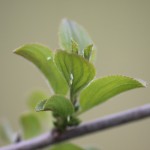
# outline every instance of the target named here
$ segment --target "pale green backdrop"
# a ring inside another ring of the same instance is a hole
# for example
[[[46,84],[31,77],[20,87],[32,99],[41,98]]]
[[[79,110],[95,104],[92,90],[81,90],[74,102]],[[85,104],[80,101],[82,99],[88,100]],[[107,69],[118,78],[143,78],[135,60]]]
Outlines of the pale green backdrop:
[[[18,126],[18,116],[22,113],[26,111],[26,98],[33,89],[43,89],[49,93],[49,89],[38,70],[29,63],[20,57],[11,52],[22,44],[36,42],[45,44],[54,49],[58,48],[58,42],[57,33],[59,24],[62,18],[66,17],[74,20],[83,25],[89,32],[97,46],[97,59],[96,63],[97,71],[97,76],[101,76],[115,74],[121,74],[144,79],[149,83],[150,79],[150,1],[149,0],[0,0],[0,118],[7,117],[17,130]],[[88,136],[72,140],[72,142],[77,143],[82,146],[94,145],[104,150],[150,150],[150,119],[145,120],[115,128],[89,135]],[[88,112],[81,116],[84,121],[94,119],[109,114],[144,104],[150,102],[150,86],[146,89],[138,89],[125,93],[113,98],[109,101]]]

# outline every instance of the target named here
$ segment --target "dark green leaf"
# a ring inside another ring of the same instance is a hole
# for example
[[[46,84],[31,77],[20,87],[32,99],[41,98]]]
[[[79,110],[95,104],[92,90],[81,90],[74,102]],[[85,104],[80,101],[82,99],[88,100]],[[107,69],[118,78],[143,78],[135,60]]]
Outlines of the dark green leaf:
[[[56,64],[60,70],[63,74],[71,89],[71,94],[74,95],[90,82],[94,77],[95,75],[95,71],[94,66],[82,57],[78,55],[70,53],[68,53],[64,51],[58,51],[55,55],[55,60]]]
[[[50,149],[53,150],[84,150],[84,149],[76,145],[69,143],[61,143],[63,144],[59,144],[55,146],[52,148]]]
[[[82,27],[76,23],[76,22],[65,19],[63,19],[60,26],[59,34],[59,38],[60,46],[61,48],[70,52],[72,51],[72,45],[71,40],[73,40],[78,44],[79,48],[79,54],[82,55],[83,55],[84,48],[85,48],[89,45],[93,44],[93,42],[88,34],[83,27]]]
[[[20,119],[20,123],[22,127],[24,138],[27,139],[37,136],[41,133],[42,133],[42,126],[36,115],[33,113],[27,113],[23,115],[22,115]]]
[[[124,76],[114,75],[115,76],[110,76],[101,78],[94,81],[87,87],[81,92],[80,99],[81,112],[90,109],[95,106],[101,103],[118,94],[128,90],[141,87],[145,87],[145,84],[142,82],[138,80],[128,77]]]
[[[37,105],[36,110],[37,111],[48,111],[48,110],[52,111],[57,114],[63,117],[66,117],[73,114],[74,110],[74,108],[70,100],[66,98],[63,96],[57,95],[55,95],[51,97],[47,100],[42,101]]]
[[[44,46],[37,44],[27,44],[16,50],[15,49],[15,53],[24,57],[25,58],[30,61],[37,66],[46,77],[48,80],[50,84],[55,92],[55,93],[60,94],[66,94],[68,90],[68,88],[67,84],[65,80],[61,74],[58,70],[53,60],[53,55],[52,51],[48,48]]]

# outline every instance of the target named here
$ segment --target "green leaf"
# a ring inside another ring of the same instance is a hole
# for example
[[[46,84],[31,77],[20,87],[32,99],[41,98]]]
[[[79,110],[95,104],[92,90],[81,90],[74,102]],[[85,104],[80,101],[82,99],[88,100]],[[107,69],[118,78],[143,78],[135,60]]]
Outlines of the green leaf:
[[[31,111],[35,111],[35,106],[36,108],[37,103],[41,102],[40,101],[49,97],[45,92],[38,90],[34,91],[29,95],[29,96],[27,100],[28,106],[30,107]],[[49,129],[51,125],[51,118],[52,120],[51,112],[41,112],[37,113],[35,112],[35,114],[39,120],[41,123],[42,121],[42,124],[43,128],[47,128]],[[45,121],[47,122],[45,125]]]
[[[47,94],[45,92],[38,90],[33,92],[29,95],[29,96],[27,101],[28,105],[31,109],[32,110],[34,110],[37,103],[38,103],[42,100],[48,98]]]
[[[91,45],[87,46],[84,50],[84,58],[88,60],[92,59],[91,58],[92,53],[93,45]]]
[[[53,60],[53,55],[52,51],[48,48],[44,46],[37,44],[28,44],[21,47],[14,51],[17,54],[22,56],[33,63],[34,64],[38,67],[45,76],[49,82],[55,93],[60,94],[66,94],[68,90],[68,88],[67,84],[65,80],[61,74],[58,70]]]
[[[58,51],[55,55],[55,60],[56,64],[60,70],[63,74],[67,82],[71,89],[71,95],[74,95],[84,87],[93,79],[95,75],[95,71],[94,66],[82,57],[76,54],[68,53],[64,51]]]
[[[13,130],[11,126],[8,121],[4,120],[0,125],[0,140],[1,138],[4,142],[9,143],[10,143],[14,142],[16,135],[16,134]]]
[[[145,87],[145,83],[141,81],[128,77],[124,76],[114,75],[115,76],[110,76],[101,78],[93,81],[90,85],[83,90],[80,95],[80,100],[81,112],[85,111],[92,108],[93,107],[101,103],[118,94],[128,90],[141,87]]]
[[[70,100],[64,97],[64,96],[59,95],[55,95],[51,97],[47,100],[41,101],[36,107],[36,111],[49,111],[49,110],[54,112],[63,117],[68,117],[68,116],[73,114],[74,112],[74,108]]]
[[[69,143],[61,143],[63,144],[58,144],[52,148],[50,149],[53,150],[84,150],[84,149],[76,145]]]
[[[42,126],[36,115],[33,113],[25,113],[27,114],[23,114],[20,118],[20,123],[22,127],[23,134],[25,139],[27,139],[37,136],[42,133]]]
[[[35,110],[38,111],[44,111],[46,102],[47,102],[47,100],[43,100],[39,102],[36,106]]]
[[[78,49],[79,51],[78,47],[78,44],[73,40],[71,40],[72,44],[72,52],[76,54],[78,54]]]
[[[89,45],[94,44],[90,37],[83,27],[82,27],[76,23],[76,22],[65,19],[63,19],[60,26],[59,33],[59,40],[60,46],[61,48],[70,52],[72,51],[72,44],[71,40],[73,40],[78,44],[79,48],[79,54],[82,55],[83,55],[84,51],[84,47],[85,48]]]

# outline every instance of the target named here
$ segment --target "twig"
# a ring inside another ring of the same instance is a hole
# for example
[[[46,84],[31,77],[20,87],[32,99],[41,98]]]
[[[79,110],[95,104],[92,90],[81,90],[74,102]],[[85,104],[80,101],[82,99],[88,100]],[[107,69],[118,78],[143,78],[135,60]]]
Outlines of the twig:
[[[142,106],[125,111],[111,115],[101,118],[91,122],[85,123],[71,129],[66,130],[64,133],[58,136],[53,136],[52,132],[48,132],[30,140],[20,142],[15,144],[9,145],[5,147],[0,148],[0,150],[34,150],[48,146],[57,143],[70,139],[91,133],[97,131],[99,131],[113,127],[123,124],[131,122],[136,120],[143,119],[147,117],[150,117],[150,104],[149,104]]]

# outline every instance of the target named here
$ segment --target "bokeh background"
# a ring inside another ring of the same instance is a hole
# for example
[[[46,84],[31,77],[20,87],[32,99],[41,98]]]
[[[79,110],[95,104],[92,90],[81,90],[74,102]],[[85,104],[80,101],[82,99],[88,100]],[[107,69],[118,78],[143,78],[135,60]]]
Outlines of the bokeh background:
[[[150,1],[148,0],[29,0],[0,0],[0,118],[8,118],[17,131],[19,125],[18,118],[21,113],[25,112],[27,108],[26,103],[27,96],[35,89],[41,89],[50,94],[50,90],[39,71],[32,65],[28,62],[20,57],[12,53],[13,50],[24,44],[38,42],[46,45],[53,49],[59,48],[57,34],[59,25],[62,18],[66,17],[74,20],[83,25],[87,30],[96,44],[97,46],[97,58],[95,63],[97,68],[97,76],[101,76],[115,74],[121,74],[143,79],[149,83],[150,79]],[[136,150],[146,150],[150,149],[150,119],[146,119],[144,120],[107,130],[108,131],[99,132],[73,140],[72,142],[82,146],[95,146],[104,150]],[[81,120],[86,121],[91,120],[102,116],[145,104],[150,102],[150,86],[145,89],[138,89],[124,93],[97,107],[82,115]]]

